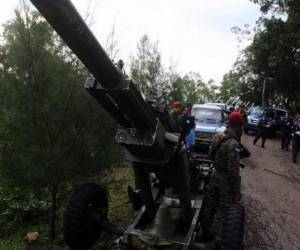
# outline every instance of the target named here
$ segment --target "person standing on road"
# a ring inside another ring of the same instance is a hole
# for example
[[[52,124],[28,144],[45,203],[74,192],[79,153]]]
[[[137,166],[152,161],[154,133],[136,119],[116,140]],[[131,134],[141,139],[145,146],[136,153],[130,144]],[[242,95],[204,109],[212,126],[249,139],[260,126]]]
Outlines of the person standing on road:
[[[298,117],[294,126],[293,127],[293,158],[292,157],[293,163],[297,163],[297,156],[300,150],[300,117]]]
[[[265,148],[265,144],[268,130],[269,122],[269,118],[268,120],[267,114],[268,113],[264,112],[262,117],[259,121],[257,127],[257,135],[254,140],[253,142],[254,146],[261,137],[262,141],[261,147],[264,148]]]
[[[210,239],[212,237],[220,238],[224,219],[229,208],[236,202],[240,201],[241,197],[241,178],[239,174],[240,164],[239,162],[240,158],[241,146],[240,142],[244,124],[243,118],[239,112],[232,112],[229,117],[229,122],[227,132],[218,134],[214,137],[208,156],[209,160],[215,161],[215,169],[211,177],[204,203],[205,203],[203,213],[201,217],[201,220],[204,232],[204,240]]]
[[[185,108],[181,117],[180,121],[182,138],[184,138],[184,142],[186,146],[187,149],[192,149],[192,148],[195,144],[195,129],[194,131],[195,125],[195,119],[194,117],[190,115],[190,111],[189,108]]]
[[[245,109],[245,107],[246,106],[242,105],[239,107],[239,111],[243,118],[244,122],[245,125],[247,121],[247,113]]]
[[[284,150],[288,151],[288,147],[290,143],[291,139],[291,135],[293,126],[293,118],[290,113],[286,119],[285,117],[281,124],[281,134],[282,138],[281,143],[281,149]]]

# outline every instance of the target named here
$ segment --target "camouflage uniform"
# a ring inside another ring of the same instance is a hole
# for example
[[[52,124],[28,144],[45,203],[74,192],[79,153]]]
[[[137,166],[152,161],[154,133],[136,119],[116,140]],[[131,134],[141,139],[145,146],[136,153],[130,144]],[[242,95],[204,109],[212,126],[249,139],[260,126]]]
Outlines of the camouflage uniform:
[[[222,133],[216,135],[213,141],[209,154],[209,159],[215,161],[215,170],[212,175],[210,182],[208,186],[204,209],[202,216],[202,224],[205,231],[210,231],[213,235],[221,236],[223,220],[228,209],[235,201],[235,194],[240,192],[241,180],[239,173],[239,158],[240,147],[239,138],[231,132],[229,130],[226,134]]]

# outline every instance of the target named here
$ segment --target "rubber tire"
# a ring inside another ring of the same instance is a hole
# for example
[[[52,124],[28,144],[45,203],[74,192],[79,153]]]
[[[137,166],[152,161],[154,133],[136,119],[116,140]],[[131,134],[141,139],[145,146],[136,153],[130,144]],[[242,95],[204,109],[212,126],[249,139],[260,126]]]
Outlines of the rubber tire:
[[[68,246],[73,250],[85,250],[91,248],[97,241],[101,236],[102,230],[101,226],[99,222],[92,222],[91,227],[87,229],[84,226],[86,222],[86,212],[88,207],[91,206],[100,210],[99,214],[104,220],[107,216],[108,206],[108,200],[106,190],[101,186],[97,184],[93,183],[89,183],[81,186],[74,192],[65,210],[64,214],[63,231],[64,239]]]
[[[239,250],[243,249],[244,224],[245,218],[245,211],[243,206],[239,203],[234,203],[230,208],[225,218],[223,226],[223,230],[222,234],[221,245],[220,249],[223,250]]]

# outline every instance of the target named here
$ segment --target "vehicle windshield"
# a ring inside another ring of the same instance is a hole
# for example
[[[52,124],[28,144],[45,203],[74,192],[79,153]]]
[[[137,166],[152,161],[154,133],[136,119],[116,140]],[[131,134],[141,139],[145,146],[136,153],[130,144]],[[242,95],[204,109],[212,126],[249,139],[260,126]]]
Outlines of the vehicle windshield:
[[[215,110],[200,108],[196,108],[192,109],[192,114],[195,118],[195,120],[199,121],[199,122],[212,124],[221,123],[222,121],[222,114],[221,110]]]
[[[226,106],[225,104],[219,103],[207,103],[207,105],[217,106],[218,107],[224,110],[225,110]]]

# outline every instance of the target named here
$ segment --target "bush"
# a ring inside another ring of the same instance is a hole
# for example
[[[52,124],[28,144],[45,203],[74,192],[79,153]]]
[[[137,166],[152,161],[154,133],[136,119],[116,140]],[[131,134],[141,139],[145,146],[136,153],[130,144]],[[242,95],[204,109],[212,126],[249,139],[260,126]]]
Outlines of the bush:
[[[36,197],[32,194],[26,193],[19,189],[13,189],[9,191],[5,188],[0,186],[0,221],[1,225],[0,229],[1,237],[7,236],[15,233],[19,230],[17,225],[35,224],[44,222],[48,221],[49,215],[49,210],[50,204],[46,201],[41,200]]]

